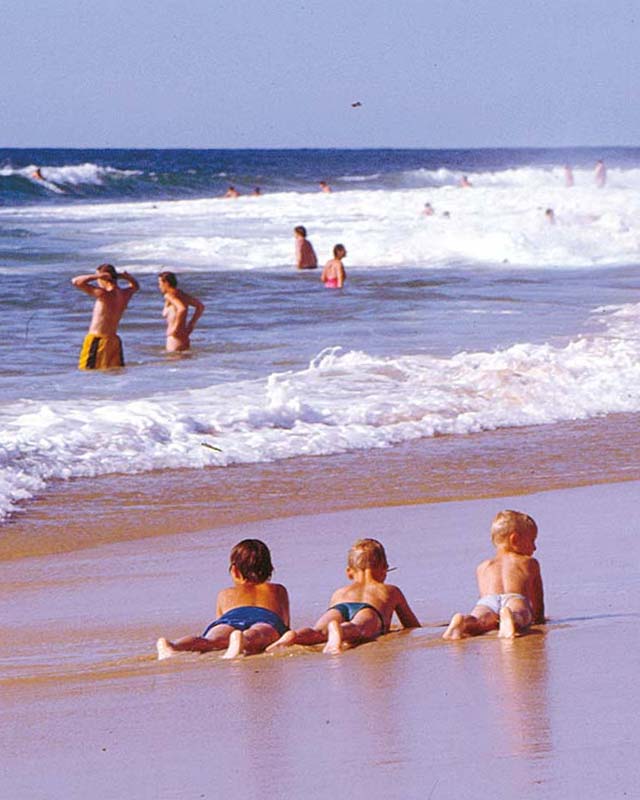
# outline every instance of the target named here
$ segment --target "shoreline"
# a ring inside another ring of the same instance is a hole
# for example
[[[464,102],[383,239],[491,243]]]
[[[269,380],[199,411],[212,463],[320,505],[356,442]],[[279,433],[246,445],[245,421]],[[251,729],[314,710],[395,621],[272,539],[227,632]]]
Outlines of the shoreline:
[[[639,779],[634,693],[638,660],[629,647],[637,627],[639,524],[633,515],[640,482],[625,482],[487,499],[341,511],[248,523],[200,532],[122,541],[69,552],[7,562],[0,616],[3,696],[0,742],[9,758],[3,779],[7,796],[73,800],[121,797],[209,797],[238,787],[237,753],[251,753],[241,772],[245,789],[316,798],[340,796],[346,769],[366,796],[406,797],[474,797],[564,799],[568,792],[589,798],[630,796]],[[276,567],[275,579],[289,588],[293,625],[309,624],[325,609],[332,590],[343,582],[347,548],[364,534],[381,539],[397,572],[391,573],[425,627],[392,634],[332,657],[307,647],[225,661],[213,655],[156,661],[153,641],[160,635],[172,637],[201,630],[214,612],[215,592],[227,583],[228,549],[240,538],[257,535],[270,545]],[[476,601],[474,565],[490,552],[489,527],[494,512],[509,505],[531,513],[540,526],[539,549],[549,622],[510,642],[490,634],[456,643],[440,639],[447,620]],[[309,780],[315,769],[323,780]]]
[[[134,475],[109,475],[54,484],[0,526],[0,561],[87,549],[101,544],[216,529],[227,526],[344,510],[462,501],[640,479],[640,414],[619,414],[595,419],[425,439],[385,449],[349,452],[341,455],[305,457],[274,462],[197,470],[167,471]]]

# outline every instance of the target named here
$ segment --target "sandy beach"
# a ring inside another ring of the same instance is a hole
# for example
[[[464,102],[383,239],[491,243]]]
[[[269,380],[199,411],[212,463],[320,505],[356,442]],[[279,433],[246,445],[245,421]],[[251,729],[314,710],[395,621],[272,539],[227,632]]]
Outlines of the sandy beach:
[[[2,746],[5,754],[2,797],[44,800],[217,797],[226,792],[270,793],[277,797],[501,798],[634,797],[640,780],[635,682],[638,669],[638,525],[634,514],[640,484],[632,481],[510,497],[318,513],[124,541],[8,561],[3,564],[2,607]],[[353,539],[364,534],[381,539],[397,572],[391,573],[425,626],[418,631],[398,632],[333,658],[298,646],[287,653],[232,660],[187,655],[165,662],[155,661],[154,640],[198,631],[211,620],[216,590],[227,584],[227,552],[238,539],[257,535],[271,546],[278,579],[290,589],[293,625],[312,622],[326,606],[331,590],[343,582],[346,551]],[[549,623],[512,642],[491,635],[455,644],[441,640],[443,625],[454,611],[468,609],[475,599],[474,565],[489,552],[488,527],[493,513],[508,506],[532,513],[540,527],[538,555],[542,567]]]

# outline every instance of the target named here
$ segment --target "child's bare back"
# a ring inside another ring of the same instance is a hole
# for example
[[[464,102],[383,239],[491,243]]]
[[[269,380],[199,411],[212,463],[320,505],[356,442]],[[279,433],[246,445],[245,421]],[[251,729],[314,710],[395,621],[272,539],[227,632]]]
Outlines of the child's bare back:
[[[469,615],[454,614],[443,638],[458,639],[471,635],[477,635],[498,628],[500,637],[512,638],[520,631],[526,629],[530,624],[544,622],[544,609],[542,580],[538,561],[533,557],[536,547],[537,527],[533,519],[525,514],[513,511],[502,511],[494,518],[491,531],[493,542],[496,548],[496,556],[481,562],[476,571],[477,582],[480,596]]]
[[[157,643],[158,657],[162,660],[182,651],[188,651],[201,653],[227,648],[223,658],[233,658],[239,655],[255,653],[263,651],[287,631],[290,623],[288,593],[283,585],[270,582],[273,567],[269,550],[261,540],[247,539],[237,544],[232,550],[230,560],[230,574],[234,585],[217,593],[216,616],[201,635],[183,637],[173,643],[162,637]]]
[[[320,617],[312,628],[304,628],[287,632],[267,650],[290,646],[294,644],[311,645],[326,643],[324,652],[334,654],[340,653],[345,645],[372,640],[389,631],[394,612],[404,627],[421,627],[400,588],[384,583],[389,568],[383,546],[375,539],[361,539],[356,542],[349,552],[347,573],[352,582],[333,593],[328,610]]]

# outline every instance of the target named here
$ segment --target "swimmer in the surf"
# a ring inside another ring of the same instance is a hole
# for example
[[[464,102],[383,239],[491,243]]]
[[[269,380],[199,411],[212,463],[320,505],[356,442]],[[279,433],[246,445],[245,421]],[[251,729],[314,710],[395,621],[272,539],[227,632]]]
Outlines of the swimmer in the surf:
[[[599,159],[596,163],[594,174],[595,180],[597,187],[601,188],[605,186],[607,178],[607,174],[605,165],[603,160]]]
[[[320,190],[324,193],[331,193],[331,188],[326,181],[323,180],[319,182],[319,186]]]
[[[314,269],[317,268],[317,256],[311,243],[307,238],[307,232],[305,227],[301,225],[294,227],[296,262],[296,266],[298,270]]]
[[[555,214],[552,208],[547,208],[545,211],[545,217],[549,223],[549,224],[554,225],[556,224]]]
[[[235,186],[230,185],[224,195],[224,198],[237,198],[241,195],[240,194],[236,188],[235,187]]]
[[[375,539],[358,539],[349,551],[347,573],[350,583],[334,592],[330,600],[328,609],[313,626],[286,632],[266,650],[270,651],[294,645],[314,645],[326,643],[323,652],[338,655],[346,646],[374,640],[389,631],[394,612],[404,628],[422,627],[399,587],[385,583],[389,567],[383,545]]]
[[[342,261],[347,255],[345,247],[341,244],[336,244],[333,249],[334,258],[326,263],[321,276],[321,280],[324,284],[326,288],[342,288],[346,277],[346,273]]]
[[[574,178],[571,166],[569,165],[565,165],[564,170],[565,186],[569,188],[574,186]]]
[[[221,658],[230,658],[262,652],[288,630],[290,621],[288,592],[283,585],[269,582],[274,569],[269,549],[261,540],[247,539],[238,543],[231,551],[229,570],[233,586],[218,592],[216,604],[216,617],[199,636],[187,636],[172,642],[163,637],[157,640],[158,659],[162,660],[184,651],[203,653],[218,650],[227,650]]]
[[[423,215],[428,216],[433,216],[435,212],[431,204],[431,203],[428,202],[424,204]]]
[[[90,327],[83,344],[78,365],[79,369],[103,369],[124,366],[124,361],[121,341],[117,331],[120,320],[133,294],[139,290],[139,285],[136,279],[125,271],[119,274],[111,264],[102,264],[91,274],[74,277],[71,282],[76,288],[95,298],[95,302]],[[118,279],[127,280],[128,286],[124,288],[118,286]]]
[[[45,180],[43,174],[42,176],[41,168],[37,167],[35,170],[32,174],[32,178],[36,179],[37,180]]]
[[[461,188],[468,188],[472,187],[473,184],[469,181],[467,176],[463,175],[460,180],[459,184]]]
[[[163,270],[158,277],[158,287],[164,298],[163,317],[167,320],[166,343],[166,352],[182,352],[190,349],[190,338],[195,326],[205,309],[204,304],[197,298],[190,295],[178,288],[177,278],[173,272]],[[190,319],[188,318],[189,306],[194,309]]]

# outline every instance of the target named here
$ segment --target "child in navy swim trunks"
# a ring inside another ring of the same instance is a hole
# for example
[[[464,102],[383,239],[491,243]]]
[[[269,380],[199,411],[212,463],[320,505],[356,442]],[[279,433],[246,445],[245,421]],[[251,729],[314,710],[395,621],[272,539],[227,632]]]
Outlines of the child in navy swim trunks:
[[[329,608],[312,627],[286,632],[273,644],[268,647],[269,651],[294,644],[311,645],[326,643],[323,652],[334,654],[340,653],[346,645],[372,640],[389,631],[392,615],[396,614],[402,626],[407,628],[420,627],[420,623],[399,588],[385,583],[389,568],[383,544],[374,539],[360,539],[349,549],[347,573],[351,583],[335,591],[332,595]]]
[[[182,651],[204,652],[227,649],[222,658],[233,658],[242,654],[251,654],[260,652],[288,631],[290,622],[288,593],[284,586],[270,582],[273,570],[270,552],[264,543],[256,539],[248,539],[240,542],[231,550],[229,571],[234,585],[219,592],[216,604],[216,618],[200,636],[184,637],[172,643],[163,637],[157,640],[157,648],[159,661]]]
[[[480,596],[470,614],[455,613],[442,638],[459,639],[498,629],[501,638],[514,638],[518,632],[525,630],[533,623],[544,623],[543,588],[539,563],[533,556],[538,529],[534,520],[525,513],[507,510],[498,513],[491,524],[491,538],[496,550],[495,556],[482,562],[476,572]]]

